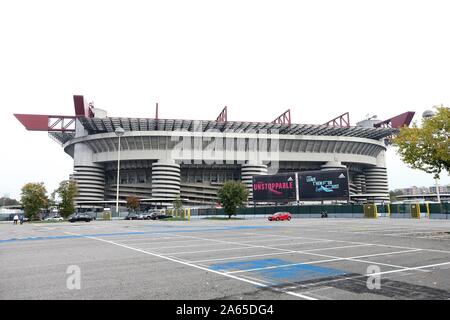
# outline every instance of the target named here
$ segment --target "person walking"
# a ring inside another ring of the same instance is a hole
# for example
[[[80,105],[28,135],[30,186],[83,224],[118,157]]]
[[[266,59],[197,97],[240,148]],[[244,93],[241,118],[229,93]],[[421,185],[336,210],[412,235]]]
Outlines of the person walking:
[[[13,224],[18,224],[18,222],[19,218],[17,214],[15,216],[14,214],[13,222],[14,220]]]
[[[20,215],[19,220],[20,220],[20,224],[22,225],[24,221],[24,216],[22,215]]]

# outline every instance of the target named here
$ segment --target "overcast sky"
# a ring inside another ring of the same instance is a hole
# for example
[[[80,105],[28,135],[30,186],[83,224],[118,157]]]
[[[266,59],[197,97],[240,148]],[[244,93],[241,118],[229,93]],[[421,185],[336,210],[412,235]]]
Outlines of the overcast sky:
[[[1,153],[0,162],[0,194],[20,198],[20,188],[27,182],[45,182],[48,191],[53,191],[61,180],[66,179],[73,169],[72,159],[44,132],[27,132],[12,113],[73,114],[73,94],[82,94],[97,107],[106,109],[110,116],[139,117],[153,117],[155,103],[159,102],[160,118],[215,119],[223,107],[228,105],[228,120],[270,121],[290,107],[293,123],[320,124],[349,110],[352,126],[368,114],[376,114],[381,121],[406,111],[416,111],[415,119],[419,119],[423,111],[439,104],[450,106],[450,5],[448,1],[360,1],[261,1],[195,1],[92,1],[37,1],[1,0],[0,5],[0,120]],[[435,183],[431,175],[407,168],[391,148],[386,155],[390,189],[411,186],[430,186]],[[449,175],[445,173],[441,180],[442,185],[450,183]]]

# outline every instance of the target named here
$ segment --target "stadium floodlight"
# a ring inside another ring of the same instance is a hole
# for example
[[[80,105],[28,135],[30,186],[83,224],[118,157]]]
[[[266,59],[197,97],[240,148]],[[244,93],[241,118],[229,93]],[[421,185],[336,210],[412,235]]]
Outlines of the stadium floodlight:
[[[423,112],[422,117],[422,118],[426,119],[430,118],[434,116],[434,112],[431,110],[427,110]]]
[[[116,191],[116,211],[119,217],[119,194],[120,174],[120,158],[121,140],[121,136],[123,136],[125,132],[125,131],[122,127],[118,127],[115,131],[115,133],[118,137],[118,153],[117,172]]]

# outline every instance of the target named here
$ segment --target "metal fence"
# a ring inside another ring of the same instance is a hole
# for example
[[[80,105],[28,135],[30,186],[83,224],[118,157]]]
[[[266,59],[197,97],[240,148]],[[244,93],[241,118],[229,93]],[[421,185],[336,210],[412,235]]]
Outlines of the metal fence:
[[[310,205],[288,206],[259,206],[238,208],[236,217],[251,218],[265,217],[281,211],[287,211],[294,215],[294,217],[320,217],[322,212],[327,212],[328,217],[363,217],[366,209],[362,204],[343,204],[339,205]],[[450,203],[442,203],[440,204],[376,204],[376,217],[405,218],[437,218],[450,219]],[[191,214],[193,218],[199,218],[227,216],[223,208],[204,208],[202,209],[193,209]]]

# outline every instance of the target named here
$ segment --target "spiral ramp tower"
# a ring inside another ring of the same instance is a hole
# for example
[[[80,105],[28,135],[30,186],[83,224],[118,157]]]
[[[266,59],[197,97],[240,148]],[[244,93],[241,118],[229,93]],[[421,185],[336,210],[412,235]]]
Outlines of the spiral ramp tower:
[[[78,165],[74,167],[74,174],[70,177],[77,183],[78,189],[78,194],[75,201],[104,201],[105,183],[105,179],[103,166],[85,165]]]
[[[267,165],[261,164],[256,164],[248,163],[241,166],[241,179],[242,183],[246,186],[249,192],[249,195],[248,200],[251,201],[253,200],[253,176],[262,175],[267,175]]]
[[[378,202],[389,201],[389,197],[388,178],[387,171],[385,167],[374,167],[372,168],[368,168],[364,169],[365,176],[365,180],[366,192],[373,201]],[[370,197],[371,193],[374,196]]]
[[[161,201],[165,201],[170,202],[176,198],[180,196],[180,165],[174,162],[166,161],[158,161],[152,164],[152,197],[156,199],[161,199]]]

